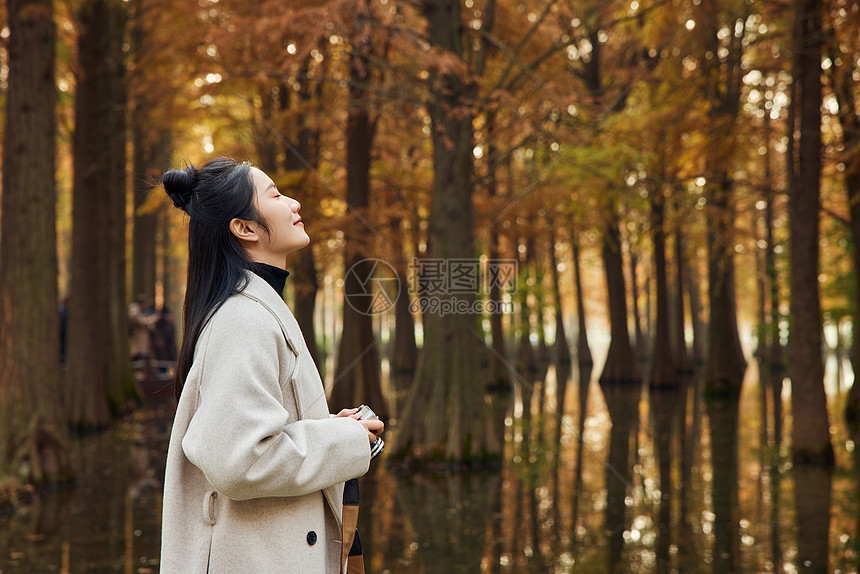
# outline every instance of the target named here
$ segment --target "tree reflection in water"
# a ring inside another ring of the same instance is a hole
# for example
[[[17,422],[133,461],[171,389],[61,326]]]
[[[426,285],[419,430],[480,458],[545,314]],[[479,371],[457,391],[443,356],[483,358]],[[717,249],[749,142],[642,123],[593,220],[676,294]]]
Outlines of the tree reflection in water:
[[[360,527],[368,573],[389,574],[479,572],[507,573],[648,574],[671,573],[857,572],[860,518],[857,496],[860,432],[832,419],[838,464],[835,473],[788,465],[784,448],[772,433],[764,448],[760,436],[760,392],[747,381],[739,398],[696,400],[697,383],[689,381],[679,389],[645,389],[640,385],[596,385],[589,369],[573,371],[562,422],[552,414],[559,408],[553,374],[566,378],[571,372],[553,368],[539,395],[546,401],[542,416],[535,396],[529,441],[523,439],[520,416],[509,417],[506,452],[501,471],[431,473],[390,469],[375,463],[373,472],[361,480],[362,500]],[[75,438],[75,457],[80,479],[74,488],[40,495],[12,516],[0,516],[0,570],[3,574],[47,572],[91,573],[124,572],[142,574],[157,572],[162,476],[171,413],[150,406],[106,433]]]
[[[604,525],[604,530],[608,545],[607,570],[610,574],[618,572],[627,572],[628,568],[622,562],[622,554],[625,542],[624,535],[627,529],[626,508],[627,491],[631,488],[633,480],[633,469],[637,455],[639,420],[639,403],[642,392],[641,383],[602,383],[601,387],[612,424],[605,468],[605,489],[607,494]]]
[[[713,506],[713,527],[714,539],[712,557],[715,574],[739,572],[740,533],[739,528],[738,470],[738,427],[740,384],[721,384],[719,391],[713,390],[706,393],[706,402],[710,431],[713,480],[712,494]]]

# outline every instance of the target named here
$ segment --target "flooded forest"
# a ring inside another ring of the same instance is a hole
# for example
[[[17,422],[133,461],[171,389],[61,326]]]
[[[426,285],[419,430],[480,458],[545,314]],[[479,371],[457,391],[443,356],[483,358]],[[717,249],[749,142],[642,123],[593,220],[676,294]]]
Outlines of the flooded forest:
[[[0,573],[158,573],[166,454],[176,408],[173,378],[184,326],[189,222],[160,187],[164,172],[224,156],[250,162],[270,176],[282,194],[298,200],[310,245],[289,258],[284,297],[302,331],[332,412],[366,403],[385,421],[385,449],[362,478],[359,529],[368,573],[858,573],[860,567],[860,394],[853,367],[860,355],[860,3],[856,0],[293,0],[0,0]]]

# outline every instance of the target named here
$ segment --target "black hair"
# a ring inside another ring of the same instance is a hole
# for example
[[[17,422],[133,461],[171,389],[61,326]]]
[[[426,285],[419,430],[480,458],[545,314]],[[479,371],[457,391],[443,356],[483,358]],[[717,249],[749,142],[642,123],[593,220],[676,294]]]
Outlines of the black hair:
[[[199,169],[191,165],[183,169],[173,169],[166,172],[162,179],[164,189],[175,205],[189,215],[187,284],[183,314],[183,335],[174,376],[175,397],[179,399],[192,363],[196,343],[208,319],[230,296],[244,289],[248,280],[245,270],[256,267],[229,228],[230,220],[238,218],[257,222],[267,233],[270,229],[256,207],[254,186],[250,170],[252,164],[223,157],[211,159]]]

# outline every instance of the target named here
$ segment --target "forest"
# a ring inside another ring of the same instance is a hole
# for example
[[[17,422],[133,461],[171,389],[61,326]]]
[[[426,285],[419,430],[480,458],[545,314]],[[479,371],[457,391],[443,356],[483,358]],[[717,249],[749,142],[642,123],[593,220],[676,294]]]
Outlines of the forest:
[[[856,0],[317,0],[196,0],[0,0],[0,126],[2,137],[2,188],[0,192],[0,516],[46,486],[81,481],[74,442],[115,429],[142,407],[148,395],[130,361],[128,306],[139,294],[170,310],[181,324],[188,223],[159,186],[164,171],[223,155],[250,161],[270,175],[284,194],[299,200],[311,244],[290,260],[286,295],[319,368],[333,409],[367,403],[387,422],[386,463],[395,472],[469,475],[506,469],[521,456],[548,476],[549,491],[561,497],[559,472],[576,467],[574,490],[583,488],[582,457],[599,456],[606,508],[602,529],[611,571],[637,571],[619,561],[632,529],[623,501],[638,487],[636,458],[646,418],[664,504],[653,513],[659,524],[683,524],[689,508],[668,494],[692,483],[699,449],[707,444],[713,486],[707,572],[747,571],[738,512],[744,441],[755,441],[761,483],[773,491],[782,473],[793,483],[793,551],[772,553],[770,565],[788,560],[804,572],[833,571],[838,471],[860,480],[853,445],[860,437],[860,392],[851,367],[860,353],[860,249],[860,3]],[[537,561],[537,557],[477,543],[495,566],[458,554],[478,571]],[[538,507],[512,505],[532,518],[533,553],[565,572],[564,552],[539,543]],[[605,440],[588,444],[590,386],[608,415]],[[657,567],[679,564],[678,549],[658,534],[653,545]],[[577,539],[577,504],[555,520]],[[860,510],[852,508],[848,538],[860,539]],[[487,512],[510,497],[478,503]],[[807,508],[811,488],[825,501]],[[847,559],[856,568],[860,541]]]

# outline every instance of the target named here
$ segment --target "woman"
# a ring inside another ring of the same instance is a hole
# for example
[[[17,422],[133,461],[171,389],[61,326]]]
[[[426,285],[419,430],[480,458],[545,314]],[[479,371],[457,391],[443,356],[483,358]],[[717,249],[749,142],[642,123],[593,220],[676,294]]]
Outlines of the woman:
[[[300,202],[281,195],[273,181],[255,166],[220,157],[198,169],[168,170],[163,179],[164,188],[174,203],[189,215],[189,260],[183,338],[174,378],[178,404],[168,452],[163,507],[161,574],[318,573],[341,573],[347,552],[342,552],[343,483],[368,471],[372,445],[384,426],[377,420],[359,421],[353,408],[330,417],[322,383],[295,318],[282,300],[287,255],[310,243],[299,213]]]

